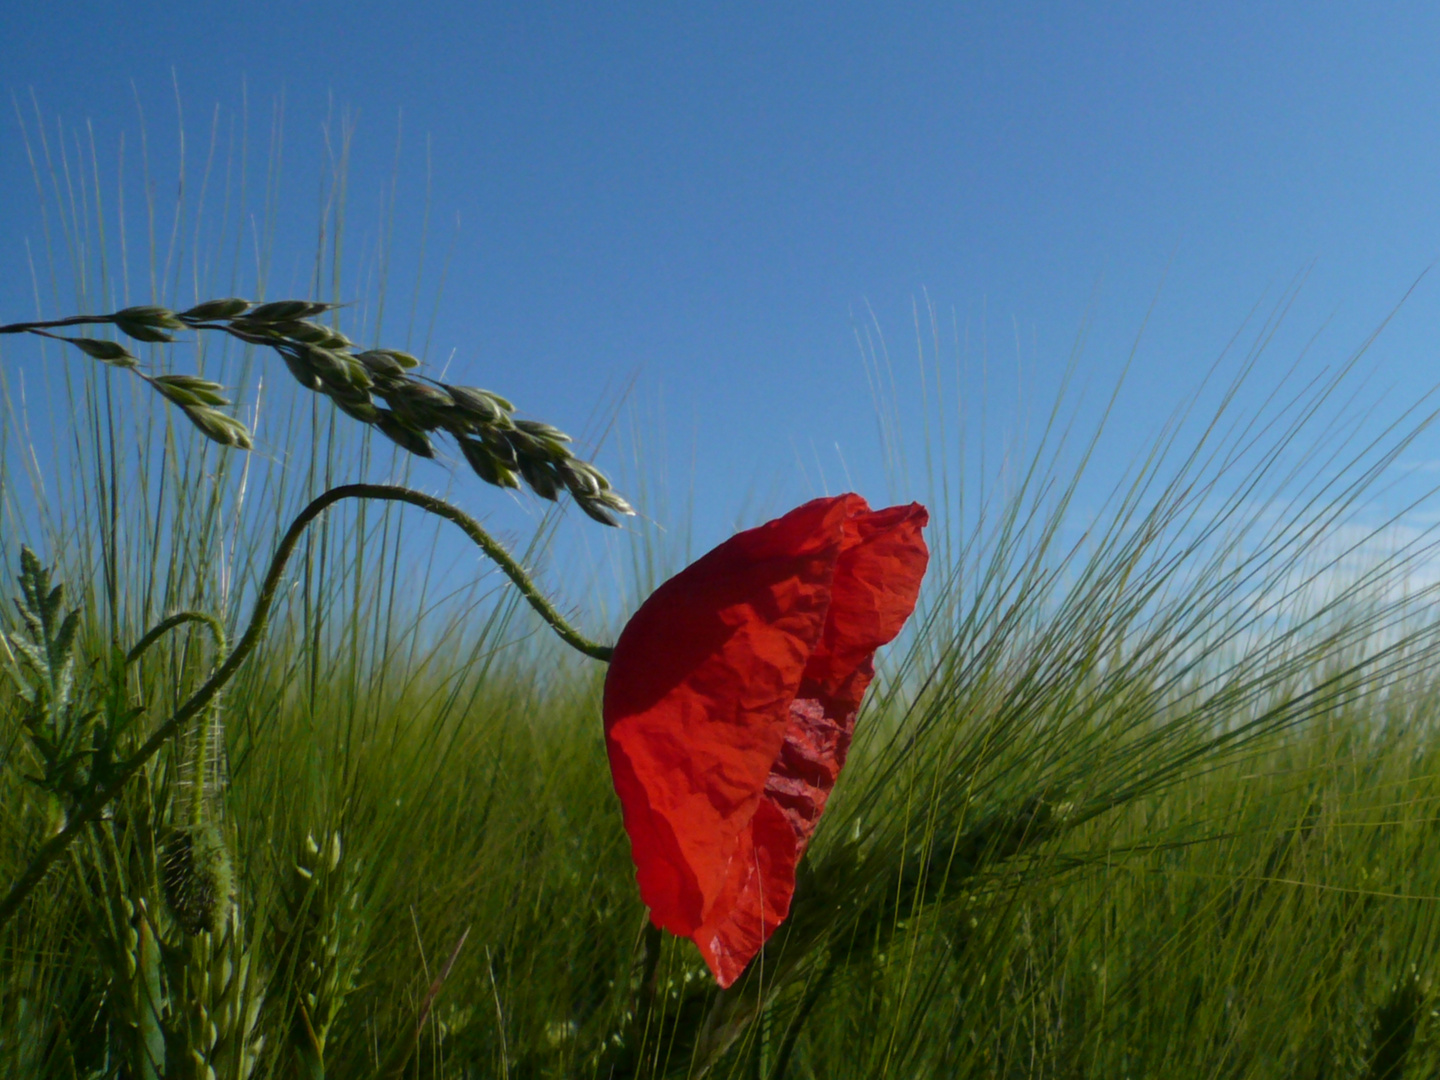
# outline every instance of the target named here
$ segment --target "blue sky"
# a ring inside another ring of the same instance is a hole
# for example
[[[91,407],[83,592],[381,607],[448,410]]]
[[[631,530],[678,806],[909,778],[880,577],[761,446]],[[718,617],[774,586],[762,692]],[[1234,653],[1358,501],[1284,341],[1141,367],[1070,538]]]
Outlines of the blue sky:
[[[968,343],[961,382],[971,402],[986,394],[985,428],[972,436],[998,448],[1051,399],[1084,326],[1076,377],[1098,403],[1146,325],[1097,476],[1116,477],[1259,304],[1267,310],[1298,275],[1309,274],[1259,373],[1276,377],[1323,326],[1307,364],[1343,362],[1440,252],[1440,9],[1424,4],[826,4],[156,3],[1,3],[0,83],[33,125],[32,92],[52,133],[92,125],[102,163],[115,162],[122,133],[133,171],[142,109],[156,178],[174,175],[177,85],[186,128],[191,212],[215,115],[223,149],[247,101],[250,153],[264,158],[277,102],[283,100],[284,152],[271,295],[305,290],[313,256],[324,125],[354,118],[345,276],[362,293],[400,135],[401,182],[392,278],[399,313],[413,291],[427,183],[430,212],[420,299],[432,363],[511,397],[530,414],[577,432],[627,391],[674,486],[694,489],[696,542],[708,547],[748,513],[853,485],[879,503],[888,495],[856,326],[878,322],[896,367],[897,396],[911,417],[917,401],[912,304],[928,299]],[[1370,386],[1398,412],[1437,382],[1440,272],[1424,281],[1369,354]],[[24,244],[42,241],[20,129],[7,100],[0,158],[0,322],[34,311]],[[1428,437],[1406,459],[1417,477],[1440,455]],[[477,482],[461,500],[483,512],[497,503]],[[408,320],[395,314],[388,343],[401,345]],[[440,488],[442,469],[415,476]],[[12,345],[6,363],[34,362]]]

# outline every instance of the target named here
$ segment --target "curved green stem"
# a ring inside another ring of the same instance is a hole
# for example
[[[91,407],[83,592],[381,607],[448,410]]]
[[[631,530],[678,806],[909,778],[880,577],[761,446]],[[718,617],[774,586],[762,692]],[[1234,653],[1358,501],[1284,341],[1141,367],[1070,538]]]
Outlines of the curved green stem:
[[[217,663],[223,662],[227,651],[227,638],[223,625],[214,616],[198,611],[181,611],[163,619],[146,633],[126,655],[125,662],[127,666],[139,660],[146,651],[170,631],[188,623],[199,623],[209,629],[215,643]],[[205,796],[204,779],[210,752],[210,720],[203,719],[196,738],[191,765],[191,774],[193,778],[193,792],[189,823],[194,825],[202,819]],[[210,706],[212,717],[218,705],[213,701]]]
[[[590,641],[573,628],[538,589],[523,568],[503,546],[486,532],[476,521],[454,506],[439,499],[407,488],[391,485],[353,484],[336,488],[320,497],[334,496],[331,502],[348,497],[405,502],[450,521],[460,527],[510,579],[531,606],[562,640],[578,651],[594,659],[609,662],[613,649]]]
[[[13,883],[0,902],[0,927],[4,926],[78,834],[95,819],[144,765],[214,699],[259,643],[268,625],[269,615],[286,566],[306,527],[328,508],[349,497],[409,503],[457,524],[513,581],[531,605],[566,643],[592,658],[609,661],[612,650],[588,640],[573,629],[538,590],[518,562],[468,515],[438,498],[394,485],[352,484],[325,491],[302,510],[281,539],[255,601],[250,622],[234,649],[205,683],[166,720],[134,754],[115,768],[108,779],[70,815],[64,827],[41,845],[25,870]]]
[[[227,638],[222,624],[215,617],[203,612],[193,611],[183,611],[172,615],[163,620],[146,633],[126,655],[125,660],[126,664],[133,664],[154,644],[169,631],[188,622],[198,622],[209,628],[216,644],[217,656],[223,660],[227,645]]]

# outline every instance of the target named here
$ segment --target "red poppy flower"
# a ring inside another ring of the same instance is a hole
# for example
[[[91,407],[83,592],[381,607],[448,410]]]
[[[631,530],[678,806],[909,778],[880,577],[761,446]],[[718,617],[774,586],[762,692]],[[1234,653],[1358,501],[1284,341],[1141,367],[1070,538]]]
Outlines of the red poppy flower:
[[[807,847],[845,760],[862,697],[873,677],[873,653],[897,635],[914,607],[929,555],[920,533],[929,516],[918,503],[873,512],[859,495],[814,500],[767,524],[732,537],[657,589],[626,626],[616,643],[605,686],[604,715],[608,754],[642,893],[655,925],[694,940],[722,988],[734,981],[789,912],[798,861]]]

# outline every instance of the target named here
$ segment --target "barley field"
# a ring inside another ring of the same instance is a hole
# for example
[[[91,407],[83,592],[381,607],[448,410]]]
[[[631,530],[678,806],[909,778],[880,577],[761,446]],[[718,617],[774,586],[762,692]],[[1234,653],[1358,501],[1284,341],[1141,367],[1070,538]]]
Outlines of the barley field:
[[[135,347],[154,371],[202,372],[236,398],[250,452],[181,415],[184,400],[64,344],[19,333],[0,339],[5,428],[0,463],[0,551],[6,606],[0,711],[0,1075],[20,1077],[755,1077],[1177,1077],[1400,1078],[1440,1072],[1436,1002],[1440,819],[1436,596],[1424,573],[1437,539],[1423,530],[1376,558],[1372,495],[1431,420],[1424,403],[1370,439],[1346,435],[1356,360],[1250,414],[1223,393],[1212,417],[1182,413],[1079,527],[1073,500],[1092,446],[1055,415],[1026,457],[986,491],[934,460],[900,492],[931,505],[931,569],[909,630],[887,650],[857,728],[856,746],[801,869],[791,916],[733,988],[718,990],[690,942],[649,933],[606,760],[599,706],[605,663],[566,648],[455,526],[414,505],[354,497],[299,530],[270,587],[273,556],[306,504],[342,482],[412,476],[406,450],[311,392],[258,393],[285,368],[255,342]],[[591,551],[596,576],[579,584],[555,570],[556,547],[602,531],[562,492],[513,551],[583,635],[603,643],[684,556],[641,524]],[[44,306],[49,317],[116,311],[100,234],[81,234],[98,203],[72,209],[56,258],[71,277]],[[175,311],[241,291],[213,267],[146,297]],[[665,513],[634,439],[615,482],[646,516]],[[364,339],[364,309],[315,313],[336,330]],[[493,492],[459,460],[452,485],[473,505]],[[188,714],[186,702],[243,646],[221,690]],[[46,394],[18,379],[20,362],[56,372]],[[1265,364],[1244,357],[1223,380],[1265,382]],[[326,277],[313,296],[345,291]]]

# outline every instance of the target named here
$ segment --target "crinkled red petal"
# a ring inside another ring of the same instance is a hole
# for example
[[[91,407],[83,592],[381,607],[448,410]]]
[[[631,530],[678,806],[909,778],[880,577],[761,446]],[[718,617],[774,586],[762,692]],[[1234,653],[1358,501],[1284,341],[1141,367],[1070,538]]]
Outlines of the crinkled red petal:
[[[832,583],[832,599],[822,636],[808,663],[790,713],[785,740],[754,816],[748,845],[743,843],[732,863],[726,886],[704,925],[693,937],[721,986],[730,986],[789,913],[798,863],[813,835],[847,756],[860,703],[873,675],[873,652],[896,637],[912,612],[929,557],[920,531],[929,519],[923,507],[913,505],[872,512],[852,494],[843,545]]]
[[[722,888],[728,868],[749,828],[771,768],[784,742],[789,708],[824,625],[834,570],[844,539],[845,506],[837,499],[809,503],[768,524],[736,535],[666,582],[642,605],[617,640],[606,682],[604,706],[607,748],[632,847],[641,894],[656,924],[686,937],[696,932]]]
[[[873,512],[858,495],[813,501],[762,527],[735,536],[659,588],[628,624],[615,648],[604,694],[607,746],[643,897],[657,925],[694,939],[721,986],[732,983],[788,913],[796,868],[843,765],[860,700],[873,674],[872,653],[897,634],[913,607],[927,556],[919,533],[927,517],[918,505]]]

